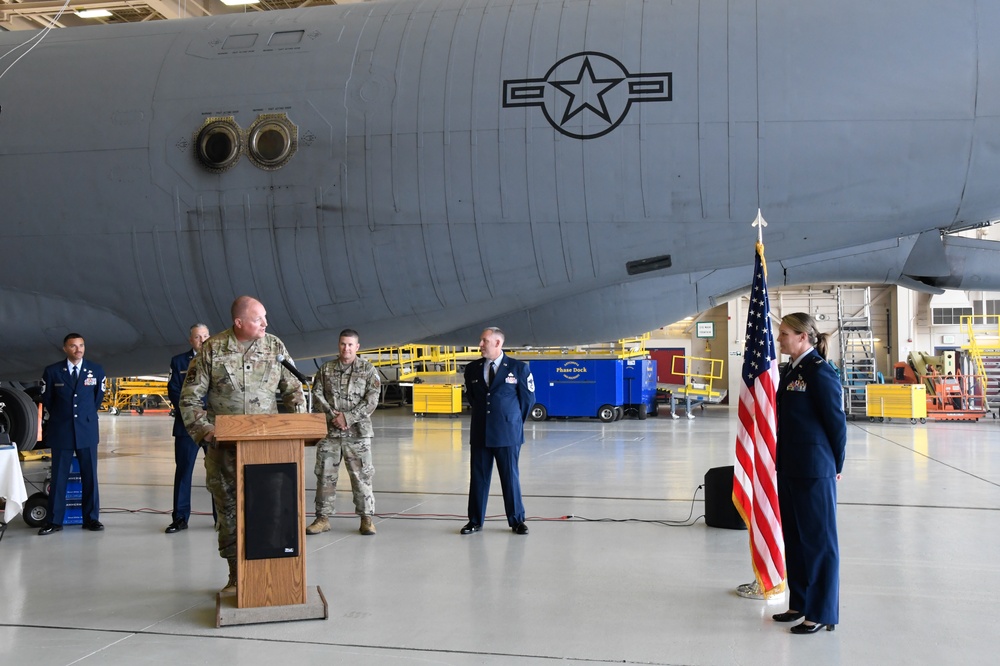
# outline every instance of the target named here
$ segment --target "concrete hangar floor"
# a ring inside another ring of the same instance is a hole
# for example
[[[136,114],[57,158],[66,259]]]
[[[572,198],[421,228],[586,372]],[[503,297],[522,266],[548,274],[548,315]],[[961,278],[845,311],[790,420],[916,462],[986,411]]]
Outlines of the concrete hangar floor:
[[[226,582],[225,562],[218,558],[207,490],[196,486],[191,529],[167,536],[174,464],[168,416],[102,416],[100,487],[105,532],[93,533],[72,527],[44,538],[17,517],[0,542],[0,662],[7,665],[272,664],[595,664],[982,664],[996,664],[996,624],[1000,608],[1000,423],[850,423],[846,469],[838,490],[841,558],[841,623],[836,632],[797,637],[769,617],[787,607],[784,599],[770,603],[739,598],[733,588],[752,579],[746,532],[706,527],[702,519],[680,527],[703,513],[702,479],[708,468],[732,464],[736,423],[729,407],[710,407],[693,420],[660,417],[603,424],[593,419],[529,423],[520,462],[530,535],[517,537],[506,526],[496,477],[488,513],[502,515],[477,534],[462,537],[468,477],[468,416],[415,418],[402,408],[375,413],[377,537],[360,537],[353,512],[334,520],[333,531],[307,538],[308,585],[320,585],[330,603],[330,619],[215,628],[215,592]],[[307,510],[312,512],[314,448],[306,451]],[[353,511],[347,475],[342,472],[337,510]],[[44,478],[46,462],[25,462],[24,473],[31,481]],[[204,483],[204,469],[198,462],[195,485]]]

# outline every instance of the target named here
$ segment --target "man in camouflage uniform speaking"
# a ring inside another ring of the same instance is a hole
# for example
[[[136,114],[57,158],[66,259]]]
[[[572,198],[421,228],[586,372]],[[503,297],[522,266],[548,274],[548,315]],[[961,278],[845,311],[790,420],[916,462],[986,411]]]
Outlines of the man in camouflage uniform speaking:
[[[221,447],[214,440],[215,415],[273,414],[277,412],[276,394],[280,394],[285,407],[296,413],[305,413],[306,408],[302,385],[276,358],[280,355],[289,358],[285,345],[275,336],[266,333],[266,311],[260,302],[250,296],[241,296],[234,301],[231,310],[233,327],[206,340],[199,355],[194,358],[190,366],[181,392],[180,405],[183,421],[195,443],[208,445],[205,460],[207,486],[212,494],[218,513],[217,525],[219,552],[229,563],[229,580],[223,592],[236,591],[236,453],[234,447]]]
[[[376,531],[372,519],[374,512],[374,500],[372,482],[374,471],[371,451],[372,425],[370,416],[376,408],[380,397],[380,381],[378,372],[370,362],[357,357],[359,346],[359,334],[351,329],[345,329],[339,336],[339,358],[323,365],[314,378],[312,391],[315,402],[327,416],[328,434],[317,446],[315,471],[317,479],[316,518],[306,530],[307,534],[316,534],[330,530],[329,516],[334,515],[336,488],[341,460],[345,462],[351,482],[356,513],[361,517],[360,532],[364,535],[374,535]]]

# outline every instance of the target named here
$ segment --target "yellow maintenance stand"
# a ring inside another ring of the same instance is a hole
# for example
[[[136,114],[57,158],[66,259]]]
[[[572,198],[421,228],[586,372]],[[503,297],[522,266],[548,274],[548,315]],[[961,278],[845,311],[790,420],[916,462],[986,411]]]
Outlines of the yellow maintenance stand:
[[[149,378],[127,377],[125,378],[113,378],[109,380],[108,390],[105,397],[104,406],[110,414],[116,415],[125,410],[131,410],[140,415],[147,410],[162,409],[170,410],[167,386],[167,381]]]
[[[723,360],[703,357],[685,356],[674,356],[672,363],[671,373],[684,376],[684,385],[679,388],[672,388],[670,402],[672,419],[678,419],[677,400],[684,400],[687,418],[693,420],[692,404],[699,405],[703,408],[705,404],[719,404],[727,394],[727,390],[718,390],[713,387],[713,382],[721,379],[723,370]],[[705,372],[695,372],[696,366],[707,367]],[[678,361],[682,362],[682,367],[678,368]]]
[[[458,370],[458,362],[474,360],[480,356],[479,351],[471,348],[445,347],[422,345],[406,345],[398,347],[390,347],[367,350],[358,352],[377,367],[397,367],[399,386],[411,387],[412,391],[413,413],[417,416],[425,414],[459,414],[462,410],[462,392],[464,381]]]

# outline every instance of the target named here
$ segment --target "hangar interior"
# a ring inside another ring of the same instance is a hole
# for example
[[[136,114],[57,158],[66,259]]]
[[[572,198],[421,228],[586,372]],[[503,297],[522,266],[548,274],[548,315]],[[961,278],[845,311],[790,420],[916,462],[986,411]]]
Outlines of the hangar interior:
[[[225,564],[218,556],[203,468],[196,466],[191,529],[167,535],[174,468],[171,420],[161,413],[102,415],[99,475],[104,532],[71,529],[43,537],[17,517],[0,533],[0,654],[7,665],[230,663],[252,666],[277,663],[434,664],[774,664],[995,663],[994,619],[1000,582],[1000,463],[995,420],[923,423],[851,421],[838,505],[841,552],[841,623],[835,632],[800,638],[769,619],[787,603],[739,598],[735,587],[752,579],[746,532],[705,526],[704,474],[733,462],[737,422],[731,406],[706,408],[694,419],[654,418],[603,423],[589,417],[528,423],[520,471],[532,534],[513,536],[500,514],[500,490],[495,480],[485,530],[463,537],[469,474],[469,419],[465,415],[415,418],[407,406],[376,411],[374,452],[377,537],[358,536],[347,477],[342,473],[333,531],[307,538],[308,582],[322,588],[331,606],[328,619],[216,628],[216,592],[225,581]],[[807,310],[839,337],[845,294],[864,290],[874,369],[885,374],[910,351],[936,352],[965,344],[960,316],[1000,313],[1000,293],[972,291],[933,295],[900,287],[817,284],[772,291],[773,315]],[[273,2],[227,9],[220,2],[0,2],[0,28],[12,30],[206,15],[331,2]],[[729,396],[739,392],[732,366],[738,364],[748,303],[736,297],[686,321],[655,331],[648,345],[724,361]],[[28,458],[18,469],[34,492],[44,486],[48,461]],[[314,448],[307,447],[305,503],[312,514]],[[112,15],[92,20],[60,10],[103,8]],[[844,356],[834,339],[835,361]],[[856,317],[857,299],[846,310]]]
[[[174,464],[171,419],[162,414],[102,416],[99,475],[104,532],[94,533],[73,527],[44,538],[17,517],[0,540],[3,577],[0,610],[0,653],[5,663],[50,666],[74,664],[272,663],[434,664],[775,664],[994,663],[993,620],[1000,577],[1000,462],[995,421],[925,424],[850,422],[844,476],[838,487],[841,554],[841,623],[836,632],[794,637],[769,617],[786,608],[784,598],[768,602],[737,597],[735,587],[752,579],[746,531],[706,527],[702,486],[706,470],[732,464],[737,420],[728,408],[708,408],[694,420],[660,417],[603,424],[591,418],[528,423],[521,455],[521,479],[531,532],[526,538],[512,534],[503,518],[499,483],[494,479],[484,531],[463,537],[469,473],[468,416],[414,418],[408,409],[397,407],[375,411],[374,459],[377,536],[359,536],[346,473],[341,475],[333,530],[307,539],[307,583],[321,587],[329,602],[329,619],[215,628],[215,592],[225,583],[226,562],[218,557],[202,464],[196,465],[190,529],[164,535],[170,516]],[[314,447],[306,447],[306,508],[312,514]],[[22,472],[37,487],[45,476],[46,461],[26,461]]]
[[[0,643],[6,662],[47,665],[203,662],[230,660],[249,665],[336,659],[354,664],[542,664],[546,663],[761,664],[993,663],[991,625],[1000,573],[993,556],[1000,543],[1000,458],[996,451],[996,421],[921,424],[849,422],[847,458],[838,502],[841,555],[841,625],[812,638],[793,636],[769,617],[785,609],[784,594],[769,601],[740,598],[734,588],[752,579],[746,532],[706,526],[704,478],[708,470],[733,463],[736,411],[725,405],[706,408],[693,420],[669,418],[668,412],[643,420],[560,419],[529,423],[520,460],[530,534],[513,536],[502,517],[498,482],[494,480],[484,532],[462,537],[469,467],[468,415],[414,417],[409,405],[378,409],[373,418],[377,537],[358,536],[347,474],[341,474],[333,531],[306,538],[307,577],[329,600],[329,619],[216,628],[215,593],[224,581],[226,564],[218,557],[203,466],[196,466],[191,528],[168,536],[173,469],[171,419],[160,413],[101,416],[100,483],[104,533],[71,528],[43,539],[19,518],[6,527],[0,546],[5,572],[0,618]],[[955,322],[933,324],[938,307],[990,312],[995,294],[953,294],[946,300],[893,287],[872,287],[873,335],[886,342],[893,313],[904,310],[913,348],[961,338]],[[649,346],[680,344],[690,354],[722,354],[738,345],[747,303],[738,299],[653,334]],[[807,310],[835,326],[836,284],[772,291],[773,313]],[[25,460],[22,473],[34,490],[44,482],[47,460]],[[306,507],[312,515],[314,447],[306,447]],[[713,320],[718,341],[696,337],[697,320]],[[880,359],[892,358],[883,342]]]

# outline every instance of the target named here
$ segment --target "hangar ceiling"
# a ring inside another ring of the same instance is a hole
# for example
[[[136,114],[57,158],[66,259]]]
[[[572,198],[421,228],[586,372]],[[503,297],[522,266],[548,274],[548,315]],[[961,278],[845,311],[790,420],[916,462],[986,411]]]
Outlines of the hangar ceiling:
[[[35,30],[50,27],[64,27],[197,17],[256,12],[314,6],[355,3],[366,0],[258,0],[255,4],[228,5],[219,0],[65,0],[28,0],[19,2],[15,0],[0,0],[0,30]],[[111,16],[88,18],[79,17],[78,11],[105,9]]]

